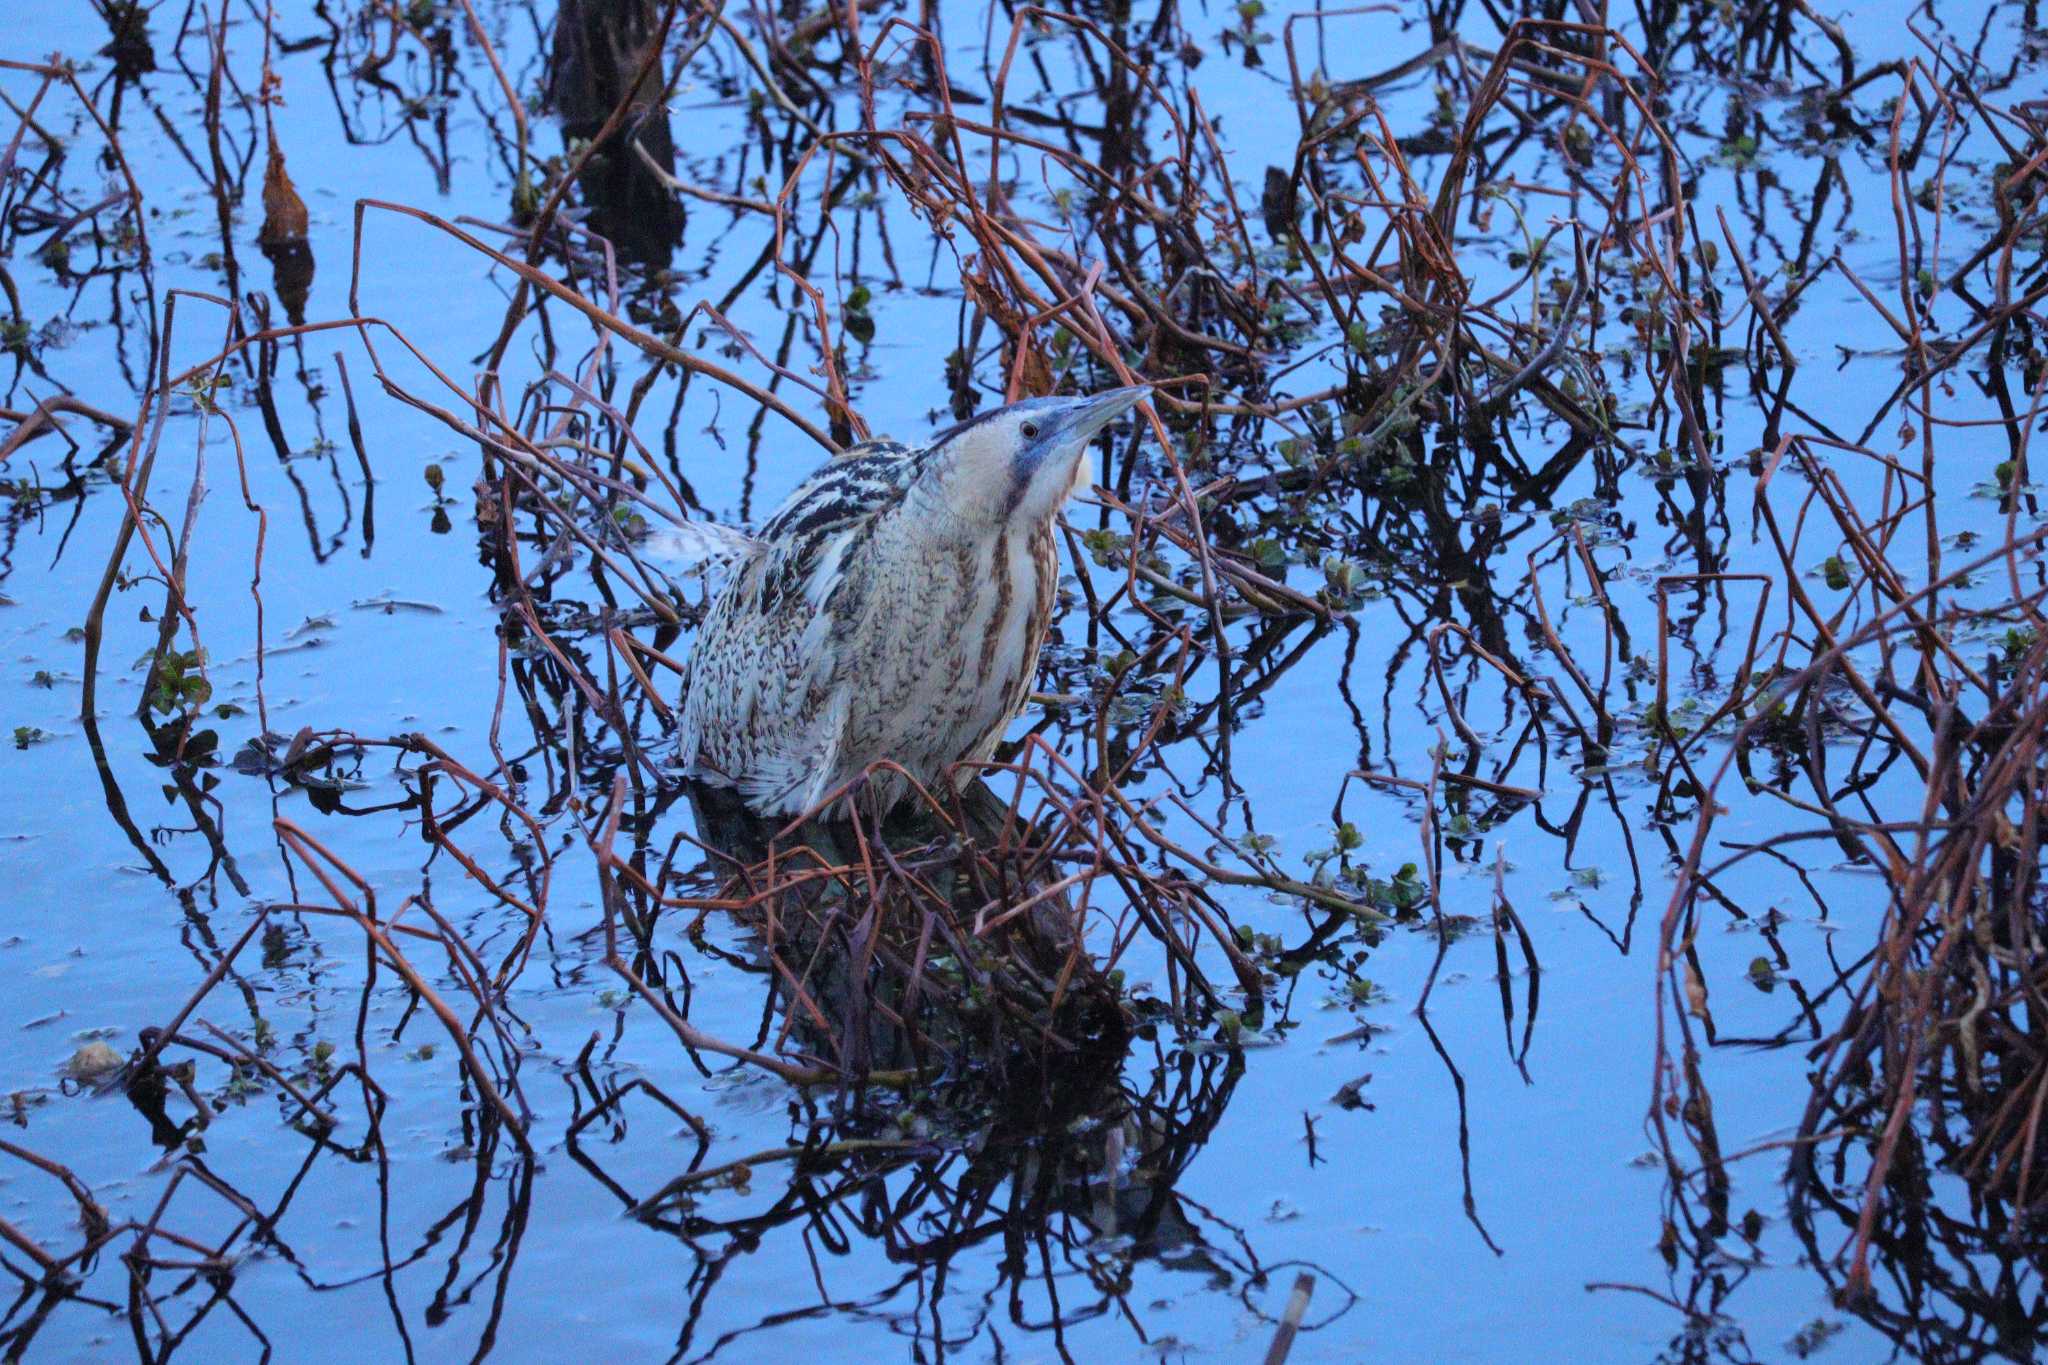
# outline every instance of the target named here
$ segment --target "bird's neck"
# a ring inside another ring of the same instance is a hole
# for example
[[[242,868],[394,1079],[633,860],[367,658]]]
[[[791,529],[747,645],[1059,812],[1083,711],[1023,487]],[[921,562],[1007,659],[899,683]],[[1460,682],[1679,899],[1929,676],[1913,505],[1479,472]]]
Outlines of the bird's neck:
[[[1014,508],[990,499],[953,499],[935,498],[920,510],[918,521],[925,535],[952,545],[976,546],[997,540],[1019,545],[1051,535],[1054,518],[1050,516],[1018,516]]]

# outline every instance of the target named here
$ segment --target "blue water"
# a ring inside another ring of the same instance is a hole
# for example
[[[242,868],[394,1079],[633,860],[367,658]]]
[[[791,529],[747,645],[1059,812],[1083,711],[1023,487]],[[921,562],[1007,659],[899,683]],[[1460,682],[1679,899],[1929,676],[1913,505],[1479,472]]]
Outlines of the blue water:
[[[1504,1029],[1491,934],[1448,948],[1428,1004],[1414,1013],[1439,945],[1428,923],[1343,931],[1267,1019],[1238,1072],[1171,1187],[1170,1215],[1133,1235],[1104,1187],[1095,1206],[980,1233],[945,1253],[904,1243],[957,1236],[917,1162],[839,1188],[760,1165],[745,1188],[708,1190],[680,1235],[624,1217],[621,1199],[583,1161],[643,1197],[689,1165],[697,1144],[679,1119],[639,1094],[571,1145],[576,1058],[594,1034],[597,1075],[646,1078],[710,1125],[710,1164],[801,1140],[814,1104],[770,1077],[715,1068],[707,1078],[601,962],[598,887],[578,818],[551,796],[597,806],[609,788],[571,772],[564,792],[559,732],[541,736],[516,692],[497,720],[497,745],[521,765],[551,853],[547,932],[507,999],[533,1122],[531,1161],[502,1136],[482,1154],[447,1040],[386,970],[367,994],[387,1163],[350,1156],[367,1127],[362,1093],[338,1090],[336,1148],[289,1127],[292,1106],[265,1082],[230,1095],[228,1068],[199,1057],[197,1084],[226,1106],[168,1152],[120,1095],[62,1079],[83,1044],[102,1039],[120,1054],[166,1023],[260,905],[321,900],[304,869],[283,856],[272,822],[296,820],[339,853],[375,889],[381,907],[423,893],[495,963],[522,926],[446,858],[430,859],[415,816],[321,814],[301,791],[221,767],[205,795],[210,837],[177,798],[136,719],[161,585],[116,593],[102,659],[99,719],[108,775],[141,839],[123,832],[78,716],[83,622],[124,507],[97,473],[77,495],[7,519],[1,736],[16,725],[48,733],[0,760],[0,1089],[15,1098],[5,1139],[62,1160],[117,1219],[146,1219],[180,1167],[203,1168],[269,1212],[270,1238],[239,1230],[230,1307],[170,1270],[152,1279],[183,1359],[1251,1360],[1261,1357],[1297,1267],[1318,1276],[1296,1361],[1686,1358],[1684,1317],[1637,1286],[1686,1301],[1692,1266],[1659,1255],[1665,1179],[1647,1126],[1658,1004],[1656,933],[1691,822],[1651,822],[1640,734],[1623,735],[1608,775],[1532,746],[1505,772],[1542,801],[1475,837],[1464,860],[1445,860],[1446,914],[1491,913],[1496,857],[1532,939],[1541,999],[1524,1065],[1516,1063],[1528,990],[1535,983],[1510,944],[1517,1017]],[[421,732],[478,771],[491,771],[500,619],[477,559],[474,444],[380,390],[371,356],[349,332],[316,333],[284,346],[273,391],[287,450],[273,450],[245,367],[212,418],[181,400],[165,426],[150,501],[174,529],[204,450],[204,483],[188,577],[226,757],[258,734],[257,650],[270,731]],[[1435,621],[1470,619],[1433,564],[1407,561],[1242,715],[1217,773],[1214,732],[1178,739],[1132,794],[1170,786],[1233,836],[1257,829],[1292,873],[1350,820],[1376,876],[1423,859],[1417,811],[1347,774],[1423,776],[1452,734],[1419,633]],[[365,196],[503,222],[512,197],[504,100],[458,6],[432,9],[451,36],[446,85],[411,37],[379,90],[349,77],[392,39],[375,6],[281,5],[279,142],[311,216],[311,321],[346,316],[355,203]],[[1839,252],[1873,288],[1897,290],[1882,145],[1796,142],[1803,81],[1667,66],[1698,214],[1724,210],[1754,269],[1782,279],[1825,161],[1835,178],[1806,269]],[[829,299],[867,282],[875,341],[850,350],[854,399],[874,432],[910,439],[946,423],[945,357],[962,343],[956,253],[886,190],[818,220],[821,163],[795,189],[795,228]],[[271,287],[258,251],[262,121],[237,107],[223,115],[228,159],[242,168],[226,242],[205,177],[204,74],[199,15],[181,46],[175,7],[152,14],[158,68],[126,89],[120,140],[145,194],[158,298]],[[1654,578],[1775,566],[1749,527],[1762,404],[1732,364],[1709,405],[1726,471],[1703,549],[1667,524],[1688,488],[1663,489],[1638,468],[1601,511],[1607,587],[1639,650],[1655,655]],[[202,1018],[300,1073],[318,1043],[352,1057],[365,954],[350,923],[281,914],[282,935],[243,958]],[[2,258],[33,327],[70,320],[0,403],[19,410],[58,390],[133,413],[148,305],[133,268],[80,283],[33,259],[40,237],[16,232]],[[362,312],[390,322],[461,386],[496,335],[511,281],[422,224],[372,214],[363,240]],[[675,380],[662,378],[641,410],[638,434],[721,520],[758,521],[821,452],[699,380],[670,430]],[[1803,430],[1833,430],[1918,466],[1896,410],[1863,437],[1900,372],[1890,333],[1840,273],[1809,290],[1789,330]],[[1819,1319],[1837,1359],[1881,1358],[1884,1335],[1836,1307],[1784,1223],[1780,1156],[1737,1166],[1732,1205],[1763,1216],[1754,1267],[1720,1309],[1761,1360]],[[773,356],[794,326],[788,366],[808,374],[818,341],[794,291],[766,268],[761,220],[699,202],[674,256],[675,301],[717,300]],[[1188,36],[1207,50],[1173,81],[1197,89],[1254,204],[1265,165],[1292,159],[1278,13],[1255,27],[1276,38],[1248,70],[1217,42],[1235,12],[1181,12]],[[754,78],[722,38],[693,65],[672,112],[679,176],[729,193],[773,193],[790,162],[768,163],[744,93]],[[1781,938],[1816,989],[1865,948],[1883,897],[1869,874],[1811,857],[1828,918],[1778,869],[1746,863],[1720,889],[1749,910],[1788,915]],[[1800,1049],[1715,1048],[1707,1061],[1724,1149],[1789,1135],[1806,1097]],[[27,1355],[96,1359],[135,1350],[119,1237],[83,1278],[76,1298],[35,1319]],[[1774,1034],[1797,1013],[1750,985],[1757,932],[1710,918],[1696,942],[1721,1036]],[[1996,503],[1973,495],[2006,454],[2003,437],[1980,426],[1942,434],[1939,504],[1945,532],[1999,533]],[[18,6],[1,56],[64,54],[104,93],[106,32],[90,8],[51,0]],[[762,1015],[760,983],[671,933],[688,967],[692,1020],[751,1041]],[[1524,556],[1552,534],[1546,507],[1508,506],[1487,594],[1532,668]],[[53,1249],[76,1245],[75,1208],[56,1182],[20,1163],[0,1163],[0,1216]],[[1334,80],[1380,71],[1429,44],[1392,16],[1331,20],[1327,69]],[[477,14],[523,93],[539,89],[545,5],[479,0]],[[68,144],[62,184],[80,202],[108,179],[103,142],[68,91],[52,90],[37,118]],[[1239,1070],[1207,1040],[1140,1042],[1124,1068],[1137,1092],[1206,1067],[1214,1084]],[[1010,103],[1049,110],[1080,88],[1071,40],[1046,37],[1012,76]],[[1986,59],[2037,88],[2003,89],[2000,103],[2046,94],[2028,53],[2041,42],[2021,6],[1989,6]],[[956,83],[985,91],[983,27],[999,60],[1009,19],[938,6]],[[1746,634],[1753,595],[1707,609],[1680,670],[1712,667],[1724,683]],[[1599,661],[1600,619],[1579,575],[1546,568],[1545,601],[1581,660]],[[459,839],[495,875],[533,885],[524,827],[485,811]],[[1859,7],[1848,23],[1866,65],[1915,52],[1905,5]],[[1263,892],[1215,888],[1239,924],[1301,940],[1309,919]],[[163,1224],[217,1241],[239,1216],[191,1177]],[[171,347],[173,370],[219,349],[219,306],[183,298]],[[369,749],[342,802],[353,810],[401,801],[392,750]],[[1397,132],[1419,130],[1436,106],[1426,73],[1379,92]],[[255,10],[229,6],[229,65],[245,89],[260,79]],[[1468,721],[1518,733],[1496,678],[1477,670],[1462,699]],[[397,384],[460,406],[387,335],[371,341]],[[1782,809],[1744,797],[1715,827],[1726,840],[1776,832]],[[230,426],[264,512],[260,634],[251,590],[258,518],[242,505]],[[1502,213],[1467,267],[1485,283],[1521,240]],[[58,440],[28,445],[5,472],[52,486]],[[374,481],[364,482],[349,437],[336,351],[344,355]],[[1942,30],[1973,46],[1988,21],[1980,6],[1940,6]],[[509,392],[539,376],[530,320],[507,360]],[[1023,201],[1053,213],[1034,153],[1011,157]],[[1958,422],[1996,415],[1977,384],[1959,384],[1942,415]],[[1981,238],[1966,216],[1946,224],[1940,260],[1955,263]],[[1342,379],[1332,358],[1313,359],[1284,386],[1309,393]],[[1549,502],[1600,496],[1592,461],[1580,463]],[[1653,694],[1619,665],[1611,705],[1639,712]],[[1754,162],[1725,155],[1726,128],[1758,118]],[[1061,623],[1061,657],[1091,662],[1080,610]],[[452,529],[437,530],[425,466],[445,470]],[[553,307],[547,321],[577,364],[588,333]],[[1539,424],[1517,434],[1538,464],[1566,434]],[[1868,462],[1836,458],[1851,489],[1875,496]],[[694,326],[685,343],[764,380]],[[1555,152],[1516,162],[1530,182],[1558,178]],[[711,943],[744,953],[743,927],[714,920]],[[535,150],[560,149],[553,122],[533,112]],[[1979,133],[1964,160],[1982,168],[2003,158]],[[1189,683],[1197,702],[1215,695],[1214,663]],[[1464,16],[1466,36],[1497,40],[1483,12]],[[840,89],[829,114],[852,127],[858,108]],[[877,1214],[898,1200],[922,1211],[893,1226]],[[1808,31],[1803,44],[1825,71],[1834,51]],[[1086,753],[1086,726],[1058,733],[1068,753]],[[1153,1192],[1124,1172],[1119,1207]],[[38,82],[0,72],[17,105]],[[1093,94],[1068,108],[1083,123],[1102,117]],[[1741,288],[1724,258],[1716,278],[1730,302]],[[1297,587],[1321,586],[1315,564],[1290,569]],[[690,819],[663,815],[657,850]],[[1164,119],[1148,109],[1142,136],[1157,145]]]

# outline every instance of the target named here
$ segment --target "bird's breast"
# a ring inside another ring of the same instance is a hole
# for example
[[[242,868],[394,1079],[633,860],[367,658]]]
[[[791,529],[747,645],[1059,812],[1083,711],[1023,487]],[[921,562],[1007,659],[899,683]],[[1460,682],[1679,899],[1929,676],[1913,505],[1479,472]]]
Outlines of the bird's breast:
[[[878,597],[881,610],[870,635],[874,683],[868,694],[876,731],[947,763],[976,745],[990,728],[1005,724],[1026,695],[1049,618],[1056,578],[1056,562],[1049,527],[994,535],[980,542],[934,546],[917,555],[900,557],[886,575],[892,582]]]

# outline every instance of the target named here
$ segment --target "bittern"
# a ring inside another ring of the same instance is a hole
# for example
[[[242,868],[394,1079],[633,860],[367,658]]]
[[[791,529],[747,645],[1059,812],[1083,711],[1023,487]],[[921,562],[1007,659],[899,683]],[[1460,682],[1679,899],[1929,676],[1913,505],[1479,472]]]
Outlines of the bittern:
[[[1087,481],[1083,456],[1094,437],[1148,392],[1132,386],[1085,398],[1034,398],[988,412],[941,432],[920,448],[882,441],[844,452],[803,481],[753,537],[739,543],[729,582],[710,608],[690,658],[680,721],[681,758],[701,782],[736,788],[748,806],[765,816],[806,813],[878,761],[889,760],[903,770],[877,769],[868,787],[884,810],[910,791],[906,778],[932,788],[956,763],[985,761],[1027,699],[1055,604],[1059,562],[1052,525],[1063,503]]]

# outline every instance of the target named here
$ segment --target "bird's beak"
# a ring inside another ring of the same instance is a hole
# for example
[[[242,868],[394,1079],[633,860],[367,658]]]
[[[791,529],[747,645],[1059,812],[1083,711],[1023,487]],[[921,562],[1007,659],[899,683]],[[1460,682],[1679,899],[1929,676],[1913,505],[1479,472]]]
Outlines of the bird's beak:
[[[1085,444],[1111,423],[1149,395],[1151,391],[1148,386],[1131,386],[1112,390],[1077,401],[1071,415],[1061,424],[1066,429],[1062,434]]]
[[[1033,468],[1047,460],[1077,457],[1102,430],[1150,393],[1149,387],[1133,386],[1111,390],[1085,398],[1068,399],[1048,413],[1050,420],[1040,419],[1040,429],[1030,441],[1024,455],[1027,464]]]

